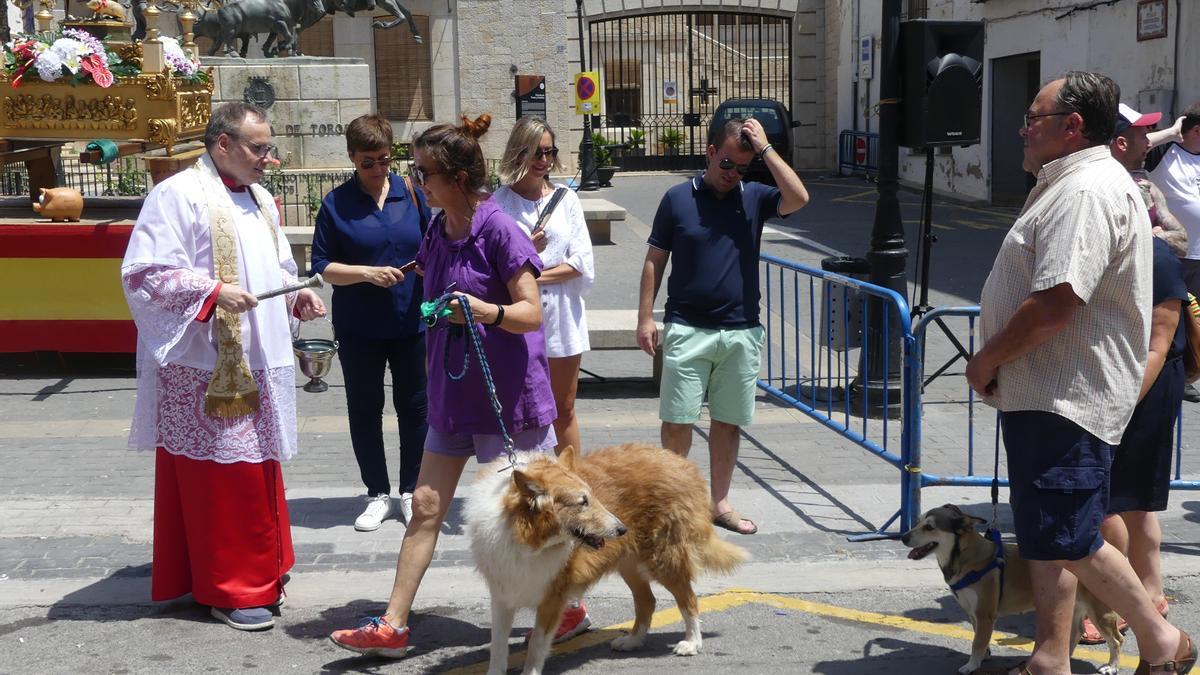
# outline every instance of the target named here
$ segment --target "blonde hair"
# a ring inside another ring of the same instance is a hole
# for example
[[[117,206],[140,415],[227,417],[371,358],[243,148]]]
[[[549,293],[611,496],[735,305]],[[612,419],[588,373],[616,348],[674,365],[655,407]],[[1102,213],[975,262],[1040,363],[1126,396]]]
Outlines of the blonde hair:
[[[467,175],[467,188],[471,191],[481,191],[487,184],[487,170],[485,161],[477,139],[485,133],[490,126],[491,116],[485,113],[473,121],[463,115],[461,125],[442,124],[436,125],[416,135],[413,140],[413,147],[429,155],[440,170],[452,174],[462,171]]]
[[[498,172],[502,184],[511,185],[523,179],[528,173],[529,168],[540,148],[542,138],[545,133],[551,134],[552,143],[556,145],[556,135],[549,125],[543,119],[532,117],[522,117],[517,122],[508,139]],[[556,155],[552,161],[552,170],[561,171],[562,166]]]

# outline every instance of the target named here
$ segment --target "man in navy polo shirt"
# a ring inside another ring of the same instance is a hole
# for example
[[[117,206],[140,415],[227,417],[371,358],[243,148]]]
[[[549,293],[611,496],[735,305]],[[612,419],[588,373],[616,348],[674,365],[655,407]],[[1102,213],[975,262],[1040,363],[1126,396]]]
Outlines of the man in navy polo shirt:
[[[668,284],[663,333],[664,364],[660,396],[661,439],[663,446],[686,457],[691,447],[692,431],[707,391],[711,421],[709,440],[713,524],[741,534],[755,534],[758,526],[732,508],[728,494],[737,457],[740,429],[753,419],[755,388],[764,333],[759,321],[759,252],[763,224],[769,217],[789,215],[806,205],[810,195],[797,175],[771,146],[758,120],[732,119],[712,134],[706,151],[706,172],[670,189],[663,198],[654,221],[640,283],[638,329],[638,346],[653,356],[660,338],[651,312],[668,258],[673,260]],[[740,181],[755,157],[763,159],[779,187]]]

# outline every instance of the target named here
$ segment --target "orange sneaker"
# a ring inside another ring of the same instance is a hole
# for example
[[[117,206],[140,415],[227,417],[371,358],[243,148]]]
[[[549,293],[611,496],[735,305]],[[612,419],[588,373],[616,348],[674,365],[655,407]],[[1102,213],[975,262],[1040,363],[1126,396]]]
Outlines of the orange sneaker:
[[[577,603],[572,603],[568,605],[553,638],[552,643],[556,644],[566,641],[583,633],[590,629],[591,623],[590,617],[582,600]],[[525,635],[525,642],[528,643],[532,630]]]
[[[361,654],[380,656],[391,658],[400,658],[406,655],[409,649],[408,642],[410,632],[407,626],[396,629],[381,616],[365,618],[355,630],[338,630],[330,634],[331,641],[341,648]]]

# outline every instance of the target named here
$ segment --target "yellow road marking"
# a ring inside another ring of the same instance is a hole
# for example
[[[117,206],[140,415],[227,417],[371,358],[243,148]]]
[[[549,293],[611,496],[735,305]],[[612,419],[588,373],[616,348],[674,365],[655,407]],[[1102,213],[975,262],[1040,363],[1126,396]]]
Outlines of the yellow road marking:
[[[759,604],[828,618],[832,618],[961,640],[969,644],[973,639],[973,630],[958,624],[944,624],[873,612],[853,609],[795,598],[738,589],[700,598],[699,607],[701,614],[724,611],[748,604]],[[554,647],[553,654],[563,654],[577,652],[610,641],[633,627],[631,620],[587,633]],[[1033,651],[1033,641],[1023,636],[995,631],[992,640],[993,644],[1028,653]],[[677,607],[659,611],[652,615],[652,628],[660,628],[680,623],[682,619]],[[1075,650],[1073,657],[1101,665],[1108,663],[1108,650],[1081,648]],[[447,671],[447,675],[476,675],[487,671],[487,662],[481,662]],[[524,664],[525,650],[510,652],[508,669],[519,668]],[[1133,669],[1138,665],[1138,657],[1128,654],[1121,654],[1119,667]]]

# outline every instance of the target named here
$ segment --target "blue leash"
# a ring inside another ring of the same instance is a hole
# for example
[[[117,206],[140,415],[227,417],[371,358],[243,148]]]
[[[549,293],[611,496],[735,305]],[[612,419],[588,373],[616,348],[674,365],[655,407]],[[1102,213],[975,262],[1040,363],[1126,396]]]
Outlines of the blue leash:
[[[482,374],[503,439],[504,449],[511,468],[516,465],[515,444],[508,432],[502,416],[502,407],[499,401],[490,367],[468,299],[465,295],[446,292],[434,301],[422,303],[421,309],[422,319],[428,327],[433,327],[441,316],[447,316],[453,312],[449,307],[450,302],[458,299],[466,322],[464,328],[471,338],[480,366]],[[443,363],[448,377],[453,381],[461,381],[467,374],[470,361],[470,350],[465,348],[461,371],[456,374],[450,370],[450,343],[448,339],[443,356]],[[451,326],[451,338],[461,336],[453,330],[459,326]]]

